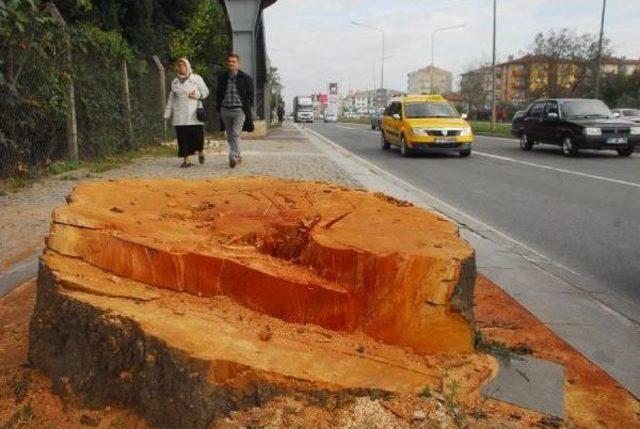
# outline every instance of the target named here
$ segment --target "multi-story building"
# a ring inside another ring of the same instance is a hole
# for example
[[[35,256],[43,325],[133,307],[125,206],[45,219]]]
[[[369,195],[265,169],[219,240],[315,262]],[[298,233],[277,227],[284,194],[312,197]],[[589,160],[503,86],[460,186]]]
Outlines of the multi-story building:
[[[639,70],[640,70],[640,60],[627,59],[626,57],[619,58],[611,57],[606,57],[602,59],[602,71],[605,73],[610,73],[617,74],[621,73],[626,75],[630,75]]]
[[[367,114],[372,110],[385,106],[388,100],[397,96],[403,95],[403,92],[386,89],[377,89],[375,90],[352,91],[342,99],[342,109],[346,112],[352,112],[362,114]]]
[[[412,94],[420,94],[424,93],[433,94],[440,94],[452,92],[453,76],[451,72],[431,65],[408,74],[408,92]]]
[[[582,65],[566,60],[556,60],[552,61],[539,56],[528,55],[515,59],[511,56],[507,62],[496,65],[496,97],[498,102],[506,104],[521,105],[531,98],[538,96],[561,96],[565,94],[571,94],[572,90],[589,71]],[[487,103],[490,103],[492,82],[490,66],[484,66],[461,75],[461,89],[472,88],[476,82],[484,82],[483,91],[486,95]],[[628,75],[640,69],[640,60],[631,60],[624,58],[617,58],[607,57],[602,60],[602,73],[623,73]],[[545,94],[552,88],[554,94]]]

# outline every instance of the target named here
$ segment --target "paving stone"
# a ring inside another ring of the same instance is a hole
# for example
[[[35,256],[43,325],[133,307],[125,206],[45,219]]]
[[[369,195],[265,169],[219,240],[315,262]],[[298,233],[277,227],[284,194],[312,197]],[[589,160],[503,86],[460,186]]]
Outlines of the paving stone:
[[[482,389],[482,393],[486,396],[515,405],[541,412],[559,418],[564,418],[564,391],[565,375],[564,366],[551,362],[527,356],[509,360],[499,360],[500,367],[498,377]]]

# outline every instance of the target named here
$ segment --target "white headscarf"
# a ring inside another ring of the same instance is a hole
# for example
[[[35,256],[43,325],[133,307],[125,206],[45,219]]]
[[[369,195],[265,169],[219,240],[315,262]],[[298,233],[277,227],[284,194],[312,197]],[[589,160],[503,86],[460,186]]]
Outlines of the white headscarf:
[[[187,71],[186,75],[182,75],[178,73],[178,78],[182,81],[186,80],[192,73],[192,68],[190,63],[188,59],[183,57],[178,60],[178,63],[182,62],[185,64]]]

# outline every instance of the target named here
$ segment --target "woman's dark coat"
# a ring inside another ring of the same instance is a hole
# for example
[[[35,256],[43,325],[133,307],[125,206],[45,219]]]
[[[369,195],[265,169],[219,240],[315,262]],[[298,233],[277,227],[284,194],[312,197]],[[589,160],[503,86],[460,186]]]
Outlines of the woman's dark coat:
[[[254,131],[254,126],[252,112],[254,93],[253,78],[241,70],[238,70],[236,84],[239,96],[242,102],[242,108],[245,115],[245,121],[243,125],[243,131],[250,132]],[[225,96],[228,84],[229,76],[230,71],[228,71],[219,76],[218,80],[216,96],[217,105],[217,111],[220,112],[223,100]],[[220,120],[221,131],[225,130],[224,124]]]

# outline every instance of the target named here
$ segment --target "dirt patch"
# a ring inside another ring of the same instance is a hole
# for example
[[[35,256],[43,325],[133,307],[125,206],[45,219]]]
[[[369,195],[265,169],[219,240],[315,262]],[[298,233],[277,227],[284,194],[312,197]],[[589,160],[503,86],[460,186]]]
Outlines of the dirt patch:
[[[475,310],[476,319],[480,330],[487,339],[503,343],[510,349],[531,349],[533,356],[565,365],[566,371],[565,395],[566,427],[640,428],[640,402],[607,374],[563,341],[506,293],[484,277],[479,276],[475,288],[476,305]]]

